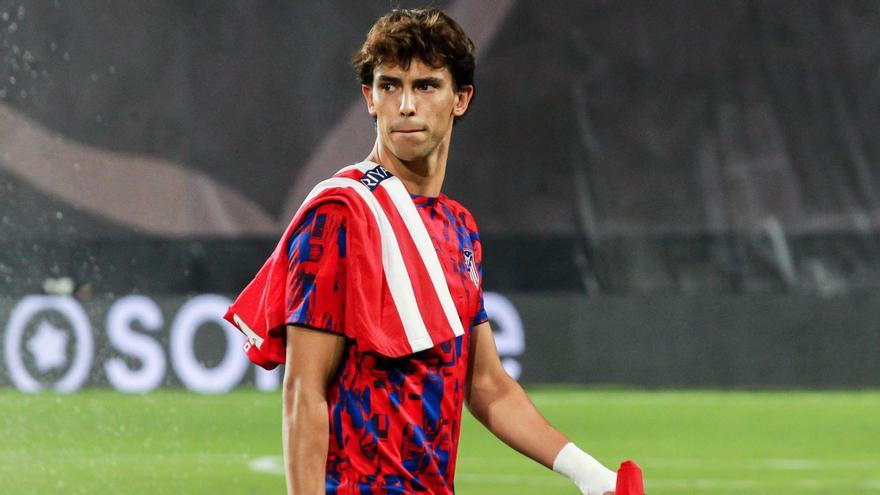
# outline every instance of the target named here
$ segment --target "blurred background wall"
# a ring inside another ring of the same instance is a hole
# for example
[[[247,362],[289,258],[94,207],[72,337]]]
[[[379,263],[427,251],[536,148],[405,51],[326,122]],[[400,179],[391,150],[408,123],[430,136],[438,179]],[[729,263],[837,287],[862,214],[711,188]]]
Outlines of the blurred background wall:
[[[479,47],[475,103],[457,127],[444,192],[469,207],[480,225],[485,250],[484,283],[494,298],[489,308],[508,370],[526,382],[620,383],[644,386],[779,386],[852,387],[880,385],[880,11],[876,1],[590,1],[435,1],[462,23]],[[235,338],[212,311],[243,288],[271,250],[293,212],[314,182],[367,155],[375,135],[348,60],[371,25],[390,6],[415,7],[415,2],[21,1],[0,0],[0,321],[4,350],[0,384],[29,389],[107,385],[137,391],[163,385],[226,384],[213,392],[248,382],[272,389],[278,379],[255,373],[237,355]]]

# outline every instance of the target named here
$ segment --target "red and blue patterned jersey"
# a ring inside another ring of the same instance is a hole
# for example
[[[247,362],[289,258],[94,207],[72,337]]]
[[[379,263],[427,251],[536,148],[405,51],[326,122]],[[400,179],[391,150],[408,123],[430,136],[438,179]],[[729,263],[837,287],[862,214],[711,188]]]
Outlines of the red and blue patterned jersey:
[[[328,392],[330,435],[326,473],[326,493],[339,495],[430,494],[452,494],[455,465],[467,370],[470,333],[469,328],[464,334],[423,351],[394,359],[359,349],[357,340],[349,339],[337,374]],[[346,208],[340,203],[325,203],[306,213],[288,243],[288,290],[286,304],[287,323],[318,329],[344,335],[346,250]],[[453,300],[461,318],[475,325],[488,320],[483,304],[481,270],[482,250],[476,225],[468,210],[441,194],[437,197],[412,196],[439,258]]]

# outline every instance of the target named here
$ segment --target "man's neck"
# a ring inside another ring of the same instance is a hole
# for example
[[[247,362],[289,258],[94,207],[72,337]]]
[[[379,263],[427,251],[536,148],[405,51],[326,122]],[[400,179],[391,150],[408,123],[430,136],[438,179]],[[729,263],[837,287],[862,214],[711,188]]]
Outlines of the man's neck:
[[[444,178],[448,153],[438,149],[436,153],[422,159],[406,162],[397,157],[381,144],[378,138],[373,149],[366,159],[381,165],[402,182],[409,193],[431,197],[435,197],[440,194]]]

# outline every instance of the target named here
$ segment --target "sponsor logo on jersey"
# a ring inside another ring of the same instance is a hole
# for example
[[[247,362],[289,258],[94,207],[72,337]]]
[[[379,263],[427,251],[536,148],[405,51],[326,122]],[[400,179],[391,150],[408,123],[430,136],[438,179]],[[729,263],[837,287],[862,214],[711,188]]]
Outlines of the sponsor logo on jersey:
[[[358,180],[372,191],[383,181],[391,177],[392,175],[380,165],[365,172],[363,176]]]

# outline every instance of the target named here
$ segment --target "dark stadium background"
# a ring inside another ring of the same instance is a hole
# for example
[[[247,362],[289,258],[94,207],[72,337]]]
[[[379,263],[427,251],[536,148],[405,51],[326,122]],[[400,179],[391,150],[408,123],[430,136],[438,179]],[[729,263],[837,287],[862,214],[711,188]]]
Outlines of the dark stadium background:
[[[524,348],[515,341],[501,350],[518,363],[525,383],[625,384],[652,387],[877,387],[880,381],[880,3],[873,1],[467,1],[431,3],[449,9],[479,41],[476,102],[457,127],[444,192],[469,207],[481,227],[485,253],[485,288],[513,302],[524,328]],[[372,130],[348,58],[389,2],[169,1],[0,1],[0,331],[6,331],[10,315],[27,294],[73,293],[89,316],[97,345],[88,384],[106,385],[104,361],[120,356],[135,370],[139,362],[109,346],[104,328],[108,307],[123,295],[142,294],[157,302],[166,322],[155,337],[168,352],[169,325],[184,302],[200,294],[236,295],[268,255],[297,203],[315,181],[367,154]],[[199,331],[199,359],[214,364],[224,355],[224,338]],[[30,374],[47,389],[65,370],[40,373],[29,350],[16,348]],[[164,385],[181,385],[169,366]],[[38,332],[34,322],[24,330],[23,342]],[[0,386],[15,386],[3,367]],[[53,325],[65,329],[64,319],[54,314]]]

